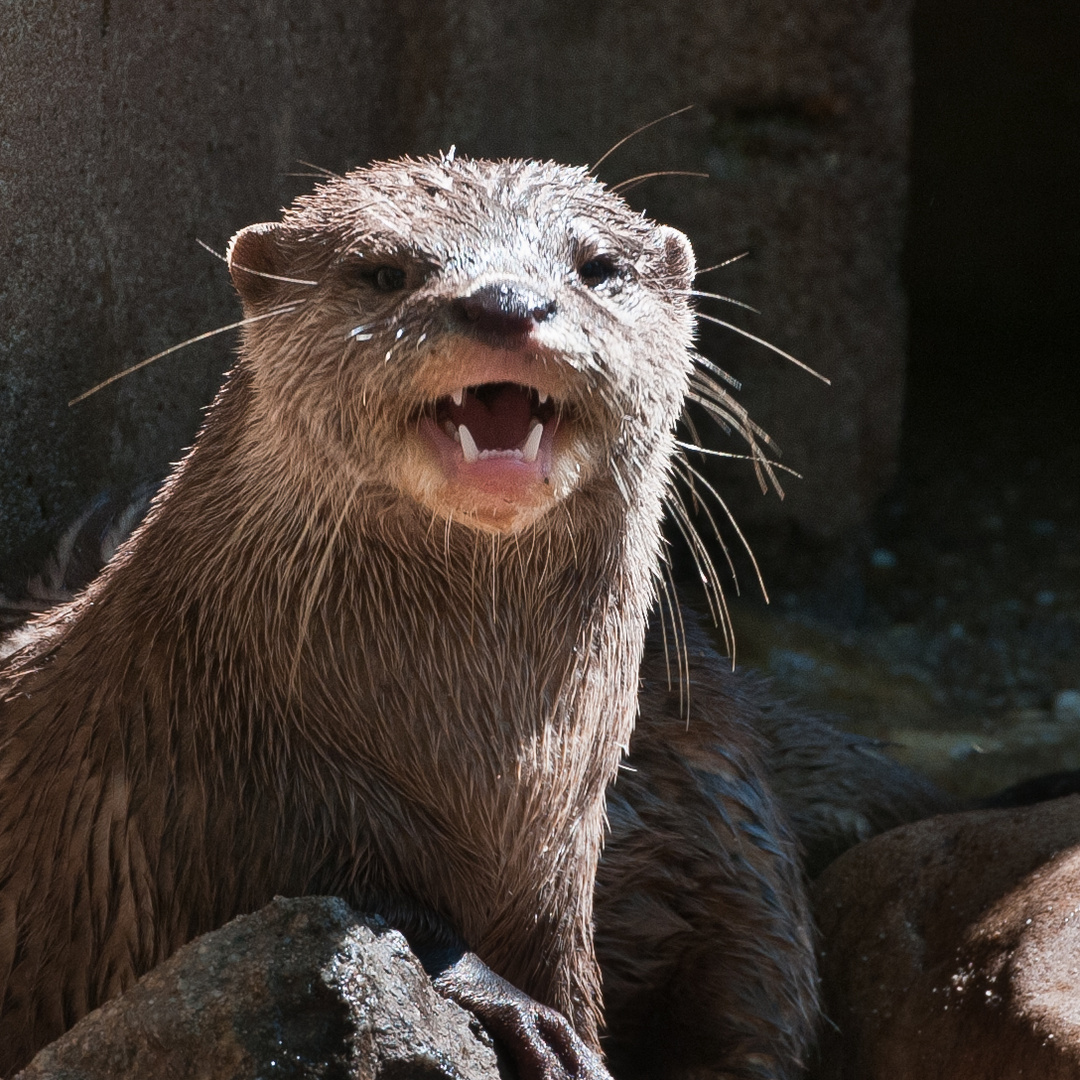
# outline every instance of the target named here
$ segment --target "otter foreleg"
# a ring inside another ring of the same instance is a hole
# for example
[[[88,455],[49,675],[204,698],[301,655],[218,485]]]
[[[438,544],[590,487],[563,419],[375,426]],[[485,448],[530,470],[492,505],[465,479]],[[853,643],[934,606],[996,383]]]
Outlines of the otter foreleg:
[[[534,1000],[491,969],[475,954],[470,952],[445,921],[430,913],[394,904],[392,913],[383,917],[403,933],[437,989],[444,996],[473,1013],[514,1058],[520,1080],[612,1080],[598,1055],[586,1045],[563,1014]]]
[[[562,1014],[533,1000],[494,972],[473,953],[464,952],[432,979],[435,987],[447,997],[473,1012],[491,1033],[513,1052],[521,1080],[611,1080],[598,1055],[588,1048]]]

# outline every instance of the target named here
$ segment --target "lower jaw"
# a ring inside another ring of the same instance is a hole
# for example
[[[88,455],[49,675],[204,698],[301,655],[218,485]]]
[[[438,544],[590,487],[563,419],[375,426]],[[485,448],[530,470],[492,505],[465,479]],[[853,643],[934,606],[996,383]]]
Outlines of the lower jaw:
[[[467,525],[498,533],[515,532],[534,522],[551,508],[556,500],[552,475],[555,455],[552,438],[546,438],[532,462],[513,456],[493,456],[470,462],[464,460],[460,447],[423,421],[420,432],[426,464],[427,482],[417,486],[424,488],[422,501],[443,516]]]
[[[485,531],[502,534],[518,532],[537,521],[548,512],[555,502],[549,486],[521,483],[507,484],[502,477],[496,482],[472,484],[463,478],[447,481],[438,487],[433,508],[442,516],[455,522]]]

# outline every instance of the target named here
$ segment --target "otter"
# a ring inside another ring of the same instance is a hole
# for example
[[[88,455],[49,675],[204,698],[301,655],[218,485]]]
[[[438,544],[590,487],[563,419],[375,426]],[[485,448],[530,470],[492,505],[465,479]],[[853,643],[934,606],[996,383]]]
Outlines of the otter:
[[[269,224],[250,226],[233,237],[227,260],[247,317],[240,354],[189,453],[153,501],[145,521],[85,593],[32,622],[0,669],[0,1071],[16,1070],[38,1048],[195,936],[280,895],[334,894],[401,927],[442,989],[514,1046],[523,1075],[600,1077],[601,988],[593,940],[593,898],[608,789],[633,730],[647,618],[655,600],[675,431],[692,368],[692,247],[681,233],[643,218],[584,170],[538,161],[471,161],[451,155],[378,164],[327,180]],[[671,1076],[702,1063],[730,1075],[793,1076],[813,1018],[812,952],[794,845],[763,784],[755,736],[727,739],[740,726],[737,707],[686,753],[713,834],[695,847],[726,859],[723,880],[749,873],[743,915],[718,918],[731,896],[719,893],[681,916],[679,933],[723,925],[748,934],[767,924],[785,958],[763,964],[769,946],[741,942],[743,1028],[696,1034],[706,1049],[673,1052]],[[660,976],[695,979],[708,953],[711,987],[722,977],[713,941],[693,963],[614,971],[608,983],[620,1016],[638,1015]],[[615,818],[614,852],[628,850],[654,794],[643,776]],[[658,749],[685,718],[667,689],[639,741]],[[609,859],[618,890],[597,893],[607,911],[632,894],[631,862]],[[612,1022],[613,1044],[631,1064],[636,1025]],[[643,941],[671,938],[638,908]]]

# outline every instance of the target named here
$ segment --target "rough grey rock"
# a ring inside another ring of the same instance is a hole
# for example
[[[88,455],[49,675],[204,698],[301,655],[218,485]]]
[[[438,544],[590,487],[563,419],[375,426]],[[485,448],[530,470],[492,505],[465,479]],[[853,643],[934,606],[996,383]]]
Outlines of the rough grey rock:
[[[34,1058],[17,1080],[295,1080],[496,1080],[501,1075],[490,1040],[468,1012],[438,995],[402,936],[377,918],[359,917],[340,899],[277,899],[255,914],[243,916],[185,946],[119,998],[94,1011]]]
[[[711,179],[661,178],[629,191],[631,201],[690,234],[705,266],[749,249],[751,256],[701,280],[700,286],[761,307],[762,317],[710,302],[709,309],[795,353],[835,379],[829,390],[776,357],[723,331],[705,331],[710,352],[745,381],[744,401],[807,480],[790,484],[787,501],[762,500],[741,464],[731,484],[747,494],[741,512],[792,516],[820,533],[836,533],[864,515],[887,481],[894,461],[903,377],[904,309],[899,273],[908,138],[909,0],[764,0],[670,0],[568,4],[550,0],[441,0],[437,3],[333,0],[144,5],[116,0],[30,0],[5,6],[0,33],[0,448],[0,564],[15,584],[36,570],[49,543],[101,489],[161,477],[191,438],[231,352],[228,336],[169,357],[73,408],[65,403],[95,382],[174,343],[240,317],[223,267],[196,245],[198,238],[221,250],[238,227],[274,216],[281,204],[312,184],[305,161],[336,171],[375,158],[448,148],[475,155],[545,156],[588,163],[635,126],[692,103],[699,107],[634,139],[601,167],[611,182],[659,169],[703,170]]]

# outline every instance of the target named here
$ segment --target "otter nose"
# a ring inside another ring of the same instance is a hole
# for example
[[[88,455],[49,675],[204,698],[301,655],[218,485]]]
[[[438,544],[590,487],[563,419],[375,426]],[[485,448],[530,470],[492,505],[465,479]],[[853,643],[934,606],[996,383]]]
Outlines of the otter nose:
[[[549,318],[556,311],[556,302],[518,284],[503,282],[483,286],[470,294],[457,300],[456,306],[462,320],[476,329],[492,333],[515,336],[528,334],[533,327]]]

